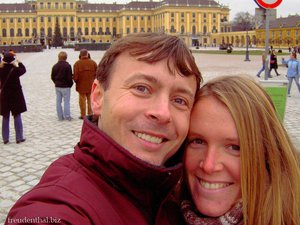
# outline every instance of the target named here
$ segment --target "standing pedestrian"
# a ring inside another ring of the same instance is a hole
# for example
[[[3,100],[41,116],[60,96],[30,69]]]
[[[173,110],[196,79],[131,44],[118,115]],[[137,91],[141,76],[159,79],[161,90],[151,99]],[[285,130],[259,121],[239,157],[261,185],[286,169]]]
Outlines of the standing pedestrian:
[[[76,84],[76,90],[79,94],[79,101],[80,111],[81,115],[80,115],[79,119],[83,119],[86,114],[91,115],[92,113],[90,96],[91,94],[91,88],[94,80],[96,76],[97,65],[95,61],[94,61],[88,57],[88,52],[86,49],[82,49],[80,52],[79,60],[74,64],[74,76],[73,78]]]
[[[284,58],[282,58],[282,63],[288,65],[287,75],[288,83],[288,97],[292,96],[291,95],[290,92],[291,90],[291,86],[294,79],[298,88],[299,94],[300,92],[299,78],[300,74],[300,63],[297,59],[297,54],[294,52],[293,51],[290,55],[290,59],[288,60],[284,60]]]
[[[262,53],[262,67],[258,72],[256,76],[259,77],[260,77],[260,74],[265,70],[265,66],[266,58],[265,53]]]
[[[3,117],[2,124],[2,136],[4,144],[9,144],[9,127],[10,113],[12,113],[14,120],[14,125],[16,136],[16,143],[18,144],[25,141],[25,139],[23,136],[23,126],[21,117],[21,113],[25,112],[27,109],[25,99],[23,93],[22,88],[19,77],[25,73],[26,69],[24,65],[16,59],[15,55],[9,52],[5,53],[2,61],[0,65],[0,90],[1,88],[0,97],[0,113]]]
[[[278,68],[277,57],[275,53],[275,50],[273,50],[271,51],[270,60],[270,66],[269,75],[270,79],[272,77],[271,74],[272,69],[274,69],[275,72],[278,77],[280,75],[277,71]]]
[[[67,59],[67,53],[63,51],[58,54],[58,62],[53,66],[51,74],[51,79],[55,85],[56,93],[56,109],[59,122],[65,119],[70,121],[72,119],[70,111],[70,102],[71,88],[73,84],[72,75],[72,68],[70,64],[66,61]],[[62,108],[62,99],[64,102],[64,111]]]

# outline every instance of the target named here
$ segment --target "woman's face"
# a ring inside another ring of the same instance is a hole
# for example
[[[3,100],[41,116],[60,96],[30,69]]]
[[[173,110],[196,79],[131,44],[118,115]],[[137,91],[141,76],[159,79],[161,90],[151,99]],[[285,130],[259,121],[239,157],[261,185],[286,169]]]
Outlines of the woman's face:
[[[241,197],[240,172],[240,156],[239,139],[234,121],[226,106],[212,96],[201,98],[196,104],[192,112],[190,128],[188,138],[189,143],[186,150],[185,161],[185,167],[188,185],[194,202],[199,212],[210,217],[216,217],[222,215],[232,208]]]

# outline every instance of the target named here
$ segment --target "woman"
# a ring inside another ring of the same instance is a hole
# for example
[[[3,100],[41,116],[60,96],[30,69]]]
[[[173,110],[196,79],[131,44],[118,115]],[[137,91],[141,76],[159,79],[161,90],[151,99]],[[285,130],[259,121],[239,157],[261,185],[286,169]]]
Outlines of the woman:
[[[249,78],[234,76],[215,78],[201,88],[191,115],[191,123],[184,160],[185,168],[185,176],[177,202],[181,207],[181,212],[184,219],[179,218],[171,201],[164,206],[169,217],[169,224],[186,224],[190,225],[219,224],[274,225],[300,225],[300,170],[295,148],[292,143],[278,117],[271,99],[261,87]]]
[[[275,72],[278,77],[280,75],[277,71],[278,68],[277,57],[275,53],[275,50],[273,50],[271,51],[270,60],[270,65],[269,78],[273,77],[271,75],[272,68],[273,69],[274,69]]]
[[[289,60],[284,60],[284,58],[282,58],[282,63],[287,65],[288,67],[287,74],[287,78],[289,82],[288,85],[288,94],[289,98],[291,96],[290,92],[291,90],[291,86],[294,79],[298,88],[299,94],[300,92],[299,78],[300,74],[300,62],[298,61],[297,60],[297,54],[294,52],[292,52]]]
[[[9,129],[10,111],[14,117],[14,124],[16,135],[16,143],[21,143],[25,141],[25,139],[23,136],[23,127],[22,123],[21,114],[27,110],[25,101],[21,86],[19,77],[24,74],[26,70],[23,64],[17,61],[13,53],[7,52],[9,53],[5,53],[2,61],[0,65],[0,81],[1,85],[0,106],[0,113],[3,117],[2,126],[2,136],[4,144],[9,144]]]

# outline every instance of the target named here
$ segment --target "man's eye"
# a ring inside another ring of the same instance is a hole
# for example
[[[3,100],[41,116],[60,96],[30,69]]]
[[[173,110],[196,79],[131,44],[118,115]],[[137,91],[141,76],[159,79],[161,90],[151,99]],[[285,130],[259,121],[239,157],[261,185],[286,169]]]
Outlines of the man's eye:
[[[181,105],[188,105],[187,101],[181,98],[176,98],[175,97],[174,102]]]
[[[147,87],[140,85],[136,86],[135,88],[137,91],[145,93],[149,93],[150,92]]]

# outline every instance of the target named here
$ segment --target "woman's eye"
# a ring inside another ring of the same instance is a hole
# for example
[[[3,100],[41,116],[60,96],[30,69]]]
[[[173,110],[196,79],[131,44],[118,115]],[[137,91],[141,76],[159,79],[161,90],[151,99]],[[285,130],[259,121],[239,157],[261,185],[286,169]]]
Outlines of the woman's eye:
[[[196,138],[198,139],[192,139],[187,142],[191,145],[199,145],[204,144],[204,141],[202,139]]]
[[[240,146],[238,145],[231,145],[230,148],[235,151],[240,151]]]

